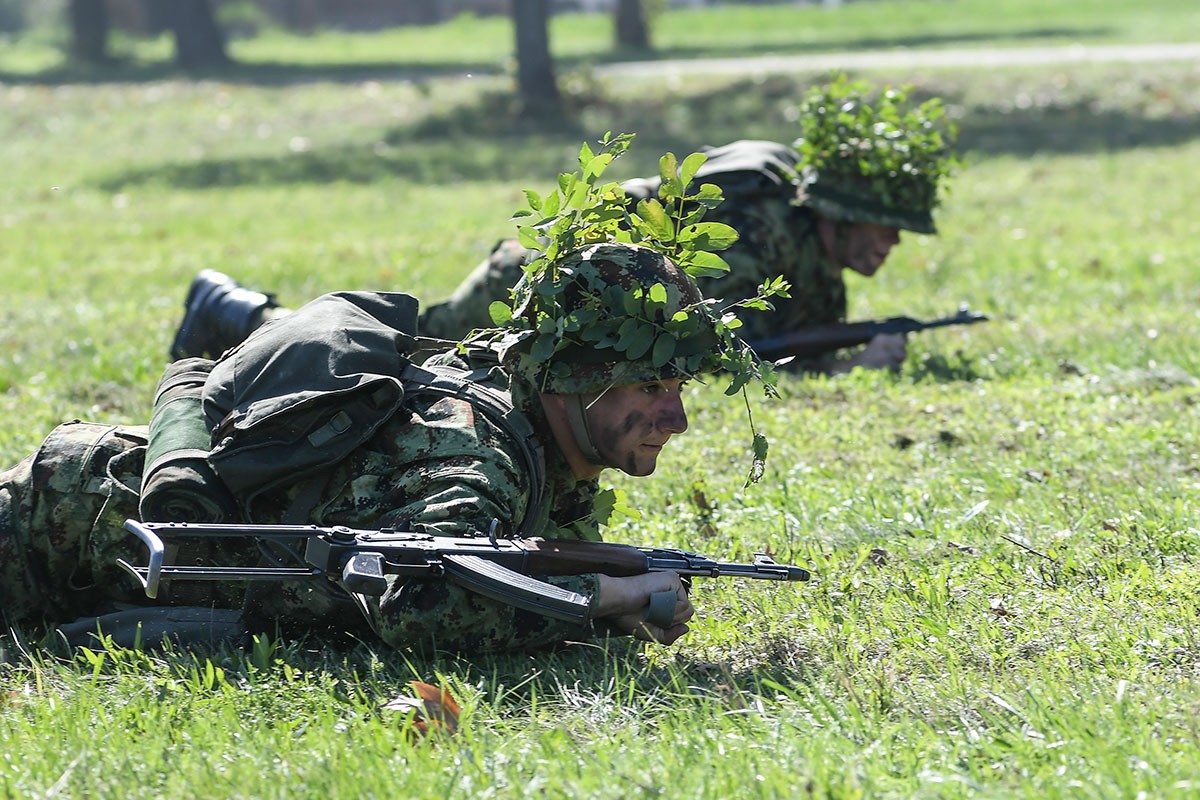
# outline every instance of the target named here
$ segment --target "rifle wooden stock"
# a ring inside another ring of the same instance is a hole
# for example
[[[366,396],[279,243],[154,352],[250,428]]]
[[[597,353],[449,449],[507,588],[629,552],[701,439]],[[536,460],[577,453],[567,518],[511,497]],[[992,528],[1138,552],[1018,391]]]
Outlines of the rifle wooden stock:
[[[523,540],[519,545],[527,552],[529,569],[533,574],[554,575],[575,575],[593,573],[601,573],[616,577],[630,576],[653,571],[649,557],[637,547],[622,544],[566,540]]]
[[[769,361],[777,361],[784,358],[811,359],[832,351],[866,344],[876,336],[883,334],[907,334],[950,325],[971,324],[988,320],[988,316],[971,311],[964,307],[955,315],[922,321],[907,317],[894,317],[885,319],[832,324],[790,331],[779,335],[751,342],[753,348],[760,358]]]
[[[791,357],[800,359],[813,358],[828,352],[868,343],[876,334],[875,322],[865,321],[828,325],[797,330],[762,340],[752,341],[751,345],[760,358],[770,361]]]

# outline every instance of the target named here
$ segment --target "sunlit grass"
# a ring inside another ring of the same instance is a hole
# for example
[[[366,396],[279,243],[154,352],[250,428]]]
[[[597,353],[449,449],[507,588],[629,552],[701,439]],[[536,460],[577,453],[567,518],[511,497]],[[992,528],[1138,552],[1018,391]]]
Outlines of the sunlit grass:
[[[939,237],[908,236],[876,279],[851,281],[851,316],[937,316],[967,302],[991,322],[915,336],[901,373],[784,378],[780,401],[752,400],[755,423],[772,441],[765,480],[743,489],[751,450],[744,405],[714,385],[688,388],[691,429],[667,449],[653,478],[610,477],[643,513],[607,532],[614,540],[686,547],[720,558],[746,559],[760,549],[814,570],[812,584],[784,586],[696,580],[694,631],[673,649],[579,645],[551,654],[409,660],[365,644],[346,653],[311,643],[260,642],[252,649],[153,653],[101,648],[72,656],[17,635],[5,638],[0,700],[0,784],[9,796],[348,797],[689,796],[714,797],[1187,797],[1198,787],[1198,461],[1200,224],[1192,210],[1200,72],[1184,64],[872,74],[948,98],[968,161],[938,217]],[[524,187],[544,189],[580,145],[609,129],[639,132],[621,175],[650,171],[663,149],[685,150],[746,135],[791,139],[787,108],[816,75],[670,84],[571,80],[580,127],[542,130],[503,114],[503,79],[270,82],[216,80],[0,86],[0,280],[0,457],[5,466],[28,454],[55,423],[75,417],[144,423],[188,281],[199,268],[218,267],[290,304],[340,288],[398,288],[441,297],[505,234]],[[415,743],[380,706],[415,677],[451,688],[465,708],[458,736]],[[994,4],[998,29],[1056,27],[1073,6]],[[319,38],[254,44],[283,62],[322,57]],[[1171,39],[1123,4],[1115,8],[1132,40]],[[837,13],[888,18],[902,4],[858,2]],[[905,4],[918,22],[927,8],[979,10],[969,3]],[[755,12],[825,14],[821,9],[770,5]],[[503,58],[507,43],[479,45],[480,58]],[[369,40],[353,60],[386,59]],[[1195,18],[1190,6],[1173,8],[1181,31]]]

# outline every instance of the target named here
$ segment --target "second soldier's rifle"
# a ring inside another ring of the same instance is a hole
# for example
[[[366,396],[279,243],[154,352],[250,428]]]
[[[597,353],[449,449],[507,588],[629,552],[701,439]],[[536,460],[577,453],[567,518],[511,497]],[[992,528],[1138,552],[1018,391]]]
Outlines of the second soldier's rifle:
[[[879,334],[907,334],[944,326],[979,323],[989,319],[986,315],[970,311],[965,305],[954,315],[923,321],[905,317],[894,317],[885,319],[843,323],[802,329],[750,342],[753,348],[760,358],[766,361],[777,361],[784,358],[812,358],[830,351],[865,344]]]
[[[141,522],[130,519],[124,525],[145,544],[149,552],[146,566],[136,566],[124,560],[117,562],[140,582],[148,597],[157,597],[160,587],[173,580],[330,580],[353,594],[381,596],[388,588],[387,576],[443,578],[498,601],[550,617],[582,624],[589,620],[591,598],[531,577],[599,573],[617,577],[672,570],[682,577],[732,577],[784,581],[805,581],[811,577],[807,569],[779,564],[765,554],[756,554],[753,564],[723,563],[686,551],[601,542],[566,540],[508,539],[491,536],[449,537],[387,529],[361,530],[341,526],[172,523]],[[269,548],[274,564],[205,566],[166,563],[167,542],[215,538],[250,540]],[[674,591],[651,596],[646,621],[668,627],[676,604]]]

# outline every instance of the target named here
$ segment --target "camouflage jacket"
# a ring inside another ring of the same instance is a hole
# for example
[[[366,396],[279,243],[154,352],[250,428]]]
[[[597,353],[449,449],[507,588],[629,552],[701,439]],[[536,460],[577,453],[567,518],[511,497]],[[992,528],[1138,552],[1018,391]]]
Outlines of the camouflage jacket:
[[[823,255],[816,232],[816,217],[809,209],[793,205],[787,192],[763,194],[736,204],[725,203],[705,218],[731,225],[739,232],[739,240],[720,255],[730,264],[730,272],[722,277],[699,279],[700,290],[707,296],[732,301],[754,296],[764,281],[781,275],[791,284],[790,297],[772,299],[775,309],[772,313],[751,313],[743,315],[744,326],[739,333],[750,342],[784,332],[844,321],[847,308],[846,291],[840,268]]]
[[[132,579],[116,566],[117,559],[141,561],[140,545],[123,527],[124,518],[135,517],[147,436],[145,428],[76,423],[56,427],[37,453],[0,475],[0,597],[9,622],[22,625],[61,622],[112,610],[117,604],[149,604]],[[421,397],[408,401],[366,441],[330,470],[308,519],[314,524],[372,528],[391,525],[451,535],[486,529],[494,518],[508,531],[522,518],[530,489],[518,449],[505,433],[461,399]],[[386,643],[400,649],[435,647],[463,652],[486,652],[537,647],[590,636],[592,631],[512,608],[440,580],[394,580],[383,597],[364,599],[372,628]],[[318,581],[257,585],[245,601],[249,620],[279,624],[288,632],[335,630],[364,634],[356,604]],[[600,538],[593,507],[597,483],[575,481],[556,447],[547,447],[546,508],[540,526],[544,537]],[[497,368],[491,374],[540,432],[547,429],[536,395],[524,385],[509,386],[506,372]],[[278,516],[265,512],[255,522],[278,523],[299,487],[289,487],[257,508],[280,508]],[[242,586],[217,585],[210,601],[225,607],[242,605]],[[550,580],[570,590],[593,595],[598,578],[588,575]],[[222,553],[213,552],[210,563],[221,563]]]

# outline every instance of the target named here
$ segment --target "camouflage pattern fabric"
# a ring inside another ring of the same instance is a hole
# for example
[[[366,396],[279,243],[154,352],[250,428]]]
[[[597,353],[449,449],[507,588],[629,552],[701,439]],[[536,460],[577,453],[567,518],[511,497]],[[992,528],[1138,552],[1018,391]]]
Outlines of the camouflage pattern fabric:
[[[701,278],[697,282],[704,296],[717,296],[731,302],[756,295],[760,283],[782,274],[792,285],[790,298],[774,298],[775,312],[744,314],[741,336],[751,342],[782,332],[844,321],[847,308],[846,290],[840,267],[824,256],[816,232],[816,217],[810,208],[794,205],[791,185],[738,202],[725,204],[710,212],[704,219],[729,224],[739,232],[739,241],[721,254],[731,267],[730,273],[718,278]],[[494,300],[507,300],[509,288],[523,276],[522,268],[530,253],[516,239],[502,241],[449,298],[423,311],[419,331],[424,335],[456,340],[465,337],[472,329],[492,326],[488,308]]]
[[[742,336],[750,342],[787,331],[844,321],[848,304],[840,267],[824,255],[817,236],[815,209],[798,203],[796,186],[792,179],[769,180],[751,169],[778,171],[786,163],[780,159],[799,157],[794,149],[784,144],[747,140],[712,149],[726,166],[710,174],[701,169],[705,180],[721,184],[728,200],[705,215],[705,220],[726,223],[739,231],[739,240],[721,254],[730,265],[730,274],[717,278],[700,278],[697,283],[705,296],[734,301],[754,296],[763,281],[782,275],[791,283],[791,298],[774,298],[775,312],[744,314]],[[421,335],[459,341],[474,329],[493,326],[488,307],[496,300],[508,300],[510,288],[523,276],[522,267],[533,255],[515,239],[502,240],[446,300],[423,307],[419,327]],[[657,192],[658,178],[629,180],[625,185],[631,199],[652,196]],[[290,309],[278,309],[268,316],[286,314]],[[705,167],[714,167],[719,163],[715,157]]]
[[[138,496],[146,444],[146,428],[109,426],[77,421],[59,426],[47,438],[37,453],[0,475],[0,605],[8,623],[22,626],[68,620],[113,610],[119,604],[146,604],[150,602],[132,577],[117,566],[117,558],[137,563],[142,547],[123,527],[124,519],[137,516]],[[226,593],[217,585],[217,600],[237,605],[241,593]]]
[[[139,563],[141,544],[123,528],[124,519],[136,516],[147,429],[73,423],[57,427],[36,454],[0,476],[0,598],[9,623],[24,626],[59,622],[110,611],[122,604],[151,604],[134,581],[115,564],[118,557]],[[392,526],[456,536],[487,529],[493,518],[512,531],[523,516],[530,489],[516,445],[462,399],[417,398],[328,473],[309,523],[369,528]],[[393,580],[384,597],[354,600],[325,582],[259,583],[246,593],[244,584],[220,584],[213,600],[219,607],[240,608],[247,593],[248,618],[295,632],[333,630],[367,633],[356,607],[368,612],[372,629],[388,645],[402,649],[436,648],[475,653],[534,648],[592,636],[592,630],[518,610],[439,580]],[[541,527],[543,537],[600,538],[593,514],[596,481],[576,482],[555,448],[548,448],[547,505]],[[539,431],[548,430],[535,394],[522,384],[511,387],[514,401]],[[550,578],[553,583],[588,596],[597,590],[596,575]],[[279,516],[266,515],[255,522],[275,523],[301,487],[290,487],[273,497]],[[215,564],[230,556],[245,564],[246,553],[222,552],[209,555]],[[494,382],[508,390],[506,373],[494,370]]]
[[[387,526],[450,536],[487,531],[493,519],[499,520],[502,531],[514,531],[523,516],[530,489],[517,448],[503,432],[461,399],[427,398],[406,405],[412,416],[397,415],[383,425],[374,436],[332,470],[310,519],[315,523],[370,528]],[[431,644],[443,649],[478,653],[539,647],[589,637],[591,631],[496,602],[441,580],[389,579],[390,587],[382,598],[363,598],[374,629],[385,642],[399,649]],[[556,448],[547,448],[547,504],[538,534],[546,538],[600,539],[599,528],[591,512],[598,485],[594,481],[576,482]],[[264,586],[254,598],[254,615],[285,621],[309,614],[314,625],[333,627],[345,624],[347,604],[323,596],[311,585],[300,583],[278,587]],[[514,403],[530,417],[537,431],[547,430],[536,396],[521,383],[512,387]],[[550,578],[549,582],[583,594],[595,594],[598,578],[587,575]],[[269,498],[271,506],[288,508],[302,487],[290,487]],[[492,383],[507,385],[507,373],[495,368]]]

